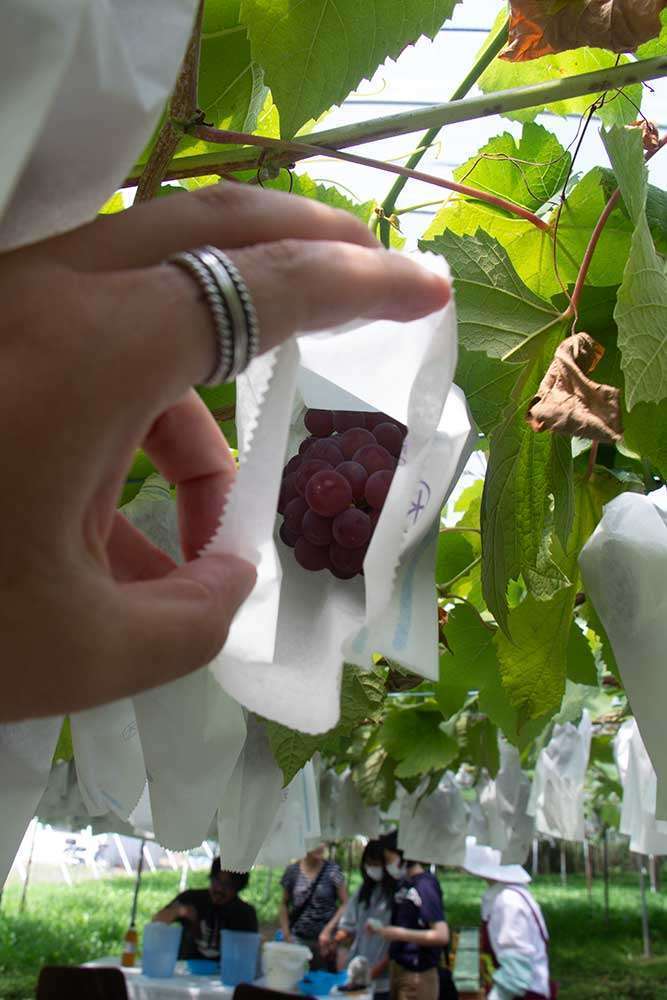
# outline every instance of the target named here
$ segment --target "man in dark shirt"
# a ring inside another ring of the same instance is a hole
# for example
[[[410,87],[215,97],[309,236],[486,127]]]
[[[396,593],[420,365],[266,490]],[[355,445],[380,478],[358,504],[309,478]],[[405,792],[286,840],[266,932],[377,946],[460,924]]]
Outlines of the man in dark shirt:
[[[220,934],[222,930],[258,932],[257,914],[253,906],[239,898],[238,893],[248,884],[249,874],[221,870],[220,858],[214,858],[210,872],[209,889],[187,890],[180,894],[153,917],[154,921],[167,923],[180,922],[184,929],[179,958],[184,959],[207,959],[218,960],[220,955]]]

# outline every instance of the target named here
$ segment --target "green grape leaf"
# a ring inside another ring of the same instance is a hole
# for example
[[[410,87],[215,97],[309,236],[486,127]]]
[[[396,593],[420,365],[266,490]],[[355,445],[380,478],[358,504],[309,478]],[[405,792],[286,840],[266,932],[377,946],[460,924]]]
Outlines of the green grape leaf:
[[[635,227],[623,281],[619,290],[615,318],[618,329],[618,342],[622,358],[621,362],[625,378],[625,402],[630,412],[637,403],[660,403],[667,395],[667,278],[662,261],[655,249],[646,214],[647,184],[647,171],[644,160],[641,130],[614,129],[602,134],[629,216]]]
[[[476,557],[476,552],[466,534],[456,530],[442,529],[439,534],[435,575],[436,584],[445,585],[464,571],[472,564]]]
[[[530,594],[517,606],[509,611],[507,618],[507,634],[499,630],[494,639],[503,685],[519,714],[519,728],[529,720],[542,718],[558,710],[565,692],[569,645],[577,583],[579,579],[577,561],[579,553],[600,519],[603,505],[620,492],[622,486],[605,470],[599,469],[587,479],[581,478],[576,485],[576,510],[573,528],[565,550],[561,550],[553,557],[572,584],[556,593],[548,602],[538,601]]]
[[[617,56],[613,53],[602,49],[584,47],[519,63],[495,58],[478,82],[481,91],[486,93],[543,83],[547,81],[610,68],[631,61],[625,56]],[[625,88],[620,95],[608,100],[596,113],[605,124],[625,124],[635,120],[642,97],[642,85],[632,85]],[[506,117],[520,121],[532,121],[546,108],[555,115],[585,115],[601,94],[590,94],[579,97],[508,113]],[[503,10],[498,16],[495,26],[499,26],[507,13]]]
[[[67,715],[63,721],[59,736],[52,760],[52,764],[72,761],[74,756],[70,719]]]
[[[480,228],[501,244],[520,279],[535,293],[546,300],[562,293],[562,285],[574,285],[592,233],[608,199],[608,186],[603,168],[594,168],[571,189],[558,221],[557,252],[558,274],[554,267],[554,251],[551,233],[541,231],[529,222],[494,207],[472,199],[456,196],[446,201],[425,233],[424,240],[432,239],[446,230],[461,236],[473,236]],[[620,284],[630,245],[633,227],[626,213],[619,207],[612,212],[606,225],[591,264],[587,279],[587,286],[616,286]],[[557,216],[555,207],[546,220],[555,226]],[[659,205],[655,204],[656,225],[659,225]]]
[[[442,720],[439,712],[426,710],[419,708],[393,709],[386,715],[379,734],[380,741],[390,755],[398,762],[395,772],[397,778],[410,778],[424,775],[430,771],[444,768],[456,757],[458,750],[456,741],[442,732],[439,725]]]
[[[519,366],[489,356],[483,351],[472,351],[460,344],[455,382],[465,393],[467,402],[477,426],[482,433],[488,436],[501,419],[503,411],[521,370]]]
[[[598,686],[598,675],[595,660],[591,646],[588,640],[577,623],[573,621],[570,628],[566,653],[567,661],[567,678],[574,683],[591,686]]]
[[[646,213],[650,231],[657,250],[663,255],[667,254],[667,192],[653,184],[647,184]],[[602,168],[602,181],[607,197],[611,197],[618,187],[617,181],[614,173],[611,169]],[[626,218],[630,220],[630,215],[622,197],[619,203],[619,210],[623,212]]]
[[[385,694],[384,676],[376,671],[363,671],[345,664],[341,687],[340,717],[338,725],[324,734],[314,735],[305,734],[269,720],[266,721],[266,727],[273,754],[283,773],[285,784],[289,783],[295,775],[318,750],[323,756],[336,755],[345,750],[355,729],[363,722],[369,720],[377,722],[380,716]]]
[[[667,8],[661,12],[661,32],[657,37],[641,45],[636,51],[636,55],[638,59],[648,59],[667,54]]]
[[[99,210],[99,214],[114,214],[123,211],[125,207],[123,196],[121,191],[117,191],[109,198]]]
[[[465,163],[454,171],[454,180],[510,200],[533,211],[540,209],[560,192],[567,180],[572,160],[571,155],[561,145],[555,135],[540,125],[529,123],[524,126],[519,140],[507,132],[495,136]]]
[[[559,591],[569,586],[570,582],[561,569],[552,558],[551,545],[551,525],[547,521],[548,527],[543,531],[542,540],[537,552],[534,565],[526,565],[523,571],[526,584],[530,593],[538,600],[548,601]]]
[[[560,705],[565,689],[567,646],[573,606],[573,587],[558,592],[549,602],[538,601],[529,593],[523,602],[509,612],[508,625],[511,639],[501,632],[495,637],[503,684],[520,713],[521,721],[536,718],[556,711]]]
[[[558,343],[566,330],[562,324],[544,343],[540,354],[525,369],[515,388],[502,420],[491,434],[489,458],[482,501],[482,585],[487,606],[503,629],[507,629],[507,583],[523,574],[528,586],[532,582],[527,570],[537,570],[543,557],[543,538],[550,513],[549,496],[553,491],[553,435],[535,434],[526,423],[525,414]],[[547,596],[543,588],[545,580],[541,580],[540,598]]]
[[[254,60],[262,66],[280,116],[281,136],[292,138],[304,123],[317,117],[332,105],[341,103],[362,79],[371,77],[379,65],[388,57],[396,58],[405,47],[423,35],[433,38],[454,9],[458,0],[402,0],[399,17],[395,0],[335,0],[312,0],[295,4],[292,0],[241,0],[241,21],[247,28]]]
[[[554,533],[564,548],[571,530],[574,518],[574,492],[572,448],[570,439],[565,436],[552,435],[552,444],[550,478],[554,499]]]
[[[459,760],[463,763],[467,763],[479,768],[485,768],[492,777],[496,776],[500,765],[497,726],[486,716],[471,712],[463,712],[454,720],[442,724],[441,728],[456,741],[459,748]]]
[[[498,666],[493,645],[495,628],[482,621],[479,615],[469,604],[457,604],[449,613],[445,632],[448,648],[440,657],[439,681],[434,686],[434,695],[443,715],[448,718],[461,708],[471,691],[483,689],[497,674]]]
[[[518,356],[529,340],[532,345],[558,322],[558,314],[551,304],[530,291],[516,273],[506,251],[497,240],[480,229],[472,236],[459,236],[447,230],[430,241],[419,241],[420,249],[437,253],[447,258],[455,283],[460,345],[474,351],[483,351],[492,357],[502,358],[512,352],[516,360],[522,360],[526,355]]]
[[[377,805],[387,810],[395,798],[396,793],[395,762],[379,742],[376,730],[364,751],[364,756],[352,767],[352,777],[363,800],[370,805]]]
[[[620,673],[613,650],[605,629],[595,609],[589,600],[578,611],[579,615],[584,619],[594,634],[599,646],[599,655],[604,667],[620,681]]]

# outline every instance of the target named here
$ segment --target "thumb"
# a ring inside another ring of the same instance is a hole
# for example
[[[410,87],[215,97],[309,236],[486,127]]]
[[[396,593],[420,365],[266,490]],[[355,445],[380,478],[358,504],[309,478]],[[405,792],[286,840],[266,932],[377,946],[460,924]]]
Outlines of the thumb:
[[[256,570],[251,564],[233,555],[203,555],[177,568],[163,578],[124,584],[120,586],[123,609],[126,663],[134,663],[136,690],[143,690],[173,680],[209,663],[223,647],[236,612],[252,591],[256,580]]]

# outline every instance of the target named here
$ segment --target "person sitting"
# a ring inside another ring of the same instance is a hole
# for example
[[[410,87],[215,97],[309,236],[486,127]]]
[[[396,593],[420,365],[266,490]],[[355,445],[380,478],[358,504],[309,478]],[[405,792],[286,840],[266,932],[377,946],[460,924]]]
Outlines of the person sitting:
[[[284,940],[304,944],[311,950],[313,957],[310,966],[312,970],[323,969],[335,971],[335,945],[333,941],[333,932],[344,907],[349,900],[344,877],[339,865],[325,858],[326,844],[321,844],[307,852],[303,859],[288,866],[282,877],[283,897],[280,910],[280,924]]]
[[[340,919],[336,936],[337,944],[351,944],[347,957],[348,963],[358,956],[367,958],[374,989],[374,1000],[389,1000],[389,943],[376,934],[369,933],[367,922],[371,920],[385,927],[390,923],[394,891],[397,884],[385,870],[383,846],[379,840],[372,840],[367,843],[362,855],[360,865],[362,884],[349,901]]]
[[[208,888],[187,890],[181,893],[170,903],[153,916],[153,921],[168,923],[179,922],[184,927],[179,959],[205,959],[218,960],[220,956],[220,935],[222,930],[258,932],[258,921],[255,908],[237,895],[248,885],[249,874],[222,870],[220,858],[216,857],[213,861],[210,871]]]
[[[464,871],[485,879],[489,887],[482,900],[481,907],[482,925],[481,950],[490,957],[495,970],[488,1000],[511,1000],[516,997],[525,1000],[553,1000],[557,995],[557,986],[549,980],[548,941],[549,935],[541,909],[525,885],[532,879],[521,865],[502,865],[500,851],[471,842],[466,845]]]
[[[419,861],[403,859],[403,852],[397,847],[397,831],[382,836],[386,872],[398,882],[392,906],[391,924],[384,927],[368,924],[368,929],[390,943],[390,1000],[438,1000],[440,985],[439,969],[442,957],[442,949],[448,945],[450,937],[445,917],[441,890],[438,880]]]

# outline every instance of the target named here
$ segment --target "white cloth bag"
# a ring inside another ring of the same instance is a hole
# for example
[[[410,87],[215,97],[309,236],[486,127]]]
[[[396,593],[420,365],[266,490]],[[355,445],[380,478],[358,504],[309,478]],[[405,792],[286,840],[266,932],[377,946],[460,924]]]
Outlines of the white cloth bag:
[[[462,866],[465,856],[466,838],[468,830],[468,808],[452,772],[448,771],[433,794],[424,797],[422,785],[411,795],[405,796],[401,802],[401,813],[399,825],[398,845],[407,859],[450,866]]]
[[[372,653],[381,652],[407,668],[433,679],[438,676],[437,628],[433,576],[440,508],[467,456],[472,439],[464,395],[451,383],[456,363],[456,319],[453,301],[441,313],[406,324],[383,321],[302,338],[256,360],[239,382],[237,421],[241,436],[241,466],[219,530],[208,551],[233,553],[258,564],[258,584],[234,621],[227,644],[211,668],[227,692],[252,711],[309,734],[327,731],[338,722],[341,672],[344,661],[370,668]],[[301,418],[303,407],[385,411],[409,427],[404,451],[364,563],[365,576],[342,582],[327,573],[308,573],[296,564],[292,551],[274,540],[277,501],[283,466],[306,434]]]
[[[579,727],[569,723],[555,725],[550,743],[540,753],[536,767],[527,812],[535,817],[535,827],[539,833],[556,838],[582,842],[585,838],[584,813],[584,781],[589,759],[592,728],[588,711],[584,709]]]
[[[657,775],[657,817],[667,821],[667,749],[664,737],[664,713],[667,702],[667,672],[665,668],[665,652],[667,648],[667,486],[646,496],[625,492],[606,505],[602,518],[580,555],[579,560],[587,596],[592,602],[605,628],[613,649],[624,686],[645,745]]]

